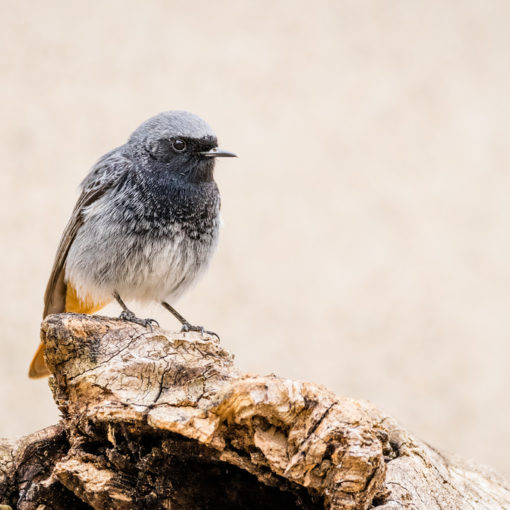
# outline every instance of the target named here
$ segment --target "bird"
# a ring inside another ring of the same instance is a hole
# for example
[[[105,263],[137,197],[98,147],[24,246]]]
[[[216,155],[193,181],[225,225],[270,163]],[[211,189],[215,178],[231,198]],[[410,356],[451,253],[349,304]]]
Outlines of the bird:
[[[217,138],[209,124],[195,114],[180,109],[160,113],[143,122],[131,135],[125,144],[110,151],[97,161],[81,184],[81,193],[61,238],[44,296],[43,318],[50,314],[66,312],[86,314],[95,313],[115,299],[122,308],[121,319],[152,328],[155,320],[138,318],[126,305],[124,301],[158,302],[178,319],[184,331],[204,331],[204,327],[191,325],[172,305],[205,271],[216,248],[220,225],[220,194],[214,178],[215,159],[219,157],[237,157],[234,153],[219,148]],[[44,359],[44,346],[41,342],[30,365],[29,378],[38,378],[50,375]]]

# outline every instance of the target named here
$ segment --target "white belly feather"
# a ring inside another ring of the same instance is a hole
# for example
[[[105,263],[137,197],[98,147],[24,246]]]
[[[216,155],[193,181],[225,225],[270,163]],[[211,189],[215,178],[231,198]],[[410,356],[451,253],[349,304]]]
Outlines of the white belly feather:
[[[124,300],[151,301],[175,301],[207,268],[217,243],[220,220],[218,216],[213,232],[208,236],[193,240],[175,224],[172,228],[172,237],[163,238],[146,234],[143,239],[130,233],[121,233],[114,227],[106,228],[98,222],[88,221],[80,229],[70,249],[66,263],[65,279],[73,284],[80,298],[90,298],[94,303],[111,299],[116,290]]]

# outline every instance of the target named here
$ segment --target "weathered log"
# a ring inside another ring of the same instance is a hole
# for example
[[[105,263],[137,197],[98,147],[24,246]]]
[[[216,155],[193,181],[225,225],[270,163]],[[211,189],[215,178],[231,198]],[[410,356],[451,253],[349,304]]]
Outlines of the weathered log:
[[[322,386],[270,376],[240,375],[233,365],[233,358],[215,338],[203,338],[195,333],[173,333],[97,316],[62,314],[50,316],[43,322],[41,336],[46,346],[47,363],[51,371],[50,385],[63,417],[60,424],[20,439],[0,443],[0,503],[20,510],[71,509],[221,509],[389,509],[406,508],[420,509],[510,508],[510,485],[492,470],[446,456],[409,434],[389,417],[369,403],[336,396]]]

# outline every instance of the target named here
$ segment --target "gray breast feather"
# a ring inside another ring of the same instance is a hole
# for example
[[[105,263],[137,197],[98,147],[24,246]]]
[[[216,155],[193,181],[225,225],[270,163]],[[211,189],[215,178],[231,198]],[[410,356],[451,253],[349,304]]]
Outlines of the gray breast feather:
[[[208,266],[217,243],[220,218],[216,216],[209,232],[195,239],[190,237],[178,222],[170,222],[163,233],[141,235],[126,227],[125,222],[111,221],[119,212],[110,210],[114,202],[108,194],[86,209],[84,223],[77,234],[69,252],[66,265],[66,280],[72,283],[81,298],[90,297],[95,303],[110,299],[115,290],[125,299],[142,301],[167,300],[172,302],[198,278]]]

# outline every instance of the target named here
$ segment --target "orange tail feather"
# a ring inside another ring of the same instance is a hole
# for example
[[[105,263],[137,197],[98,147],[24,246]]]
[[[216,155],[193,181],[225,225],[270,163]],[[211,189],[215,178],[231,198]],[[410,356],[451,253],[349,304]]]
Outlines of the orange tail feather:
[[[98,311],[107,305],[110,301],[99,303],[95,303],[89,298],[83,300],[78,297],[76,290],[71,284],[67,284],[66,297],[65,312],[88,314],[92,314]],[[29,378],[41,378],[50,375],[44,359],[44,345],[40,343],[29,367]]]
[[[44,344],[40,343],[30,365],[28,374],[29,378],[35,379],[44,377],[50,375],[50,373],[46,365],[44,358]]]

